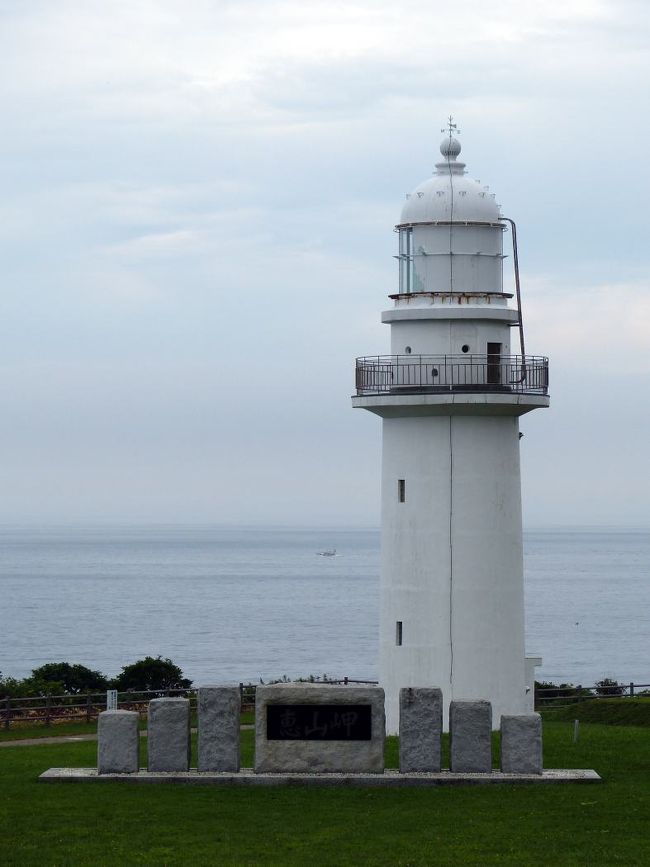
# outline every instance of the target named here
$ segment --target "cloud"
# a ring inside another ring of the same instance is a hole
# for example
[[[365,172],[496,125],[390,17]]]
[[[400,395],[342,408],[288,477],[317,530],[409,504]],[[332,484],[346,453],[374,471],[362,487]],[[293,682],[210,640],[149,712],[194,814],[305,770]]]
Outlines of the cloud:
[[[399,7],[387,2],[324,3],[271,2],[182,4],[175,2],[106,5],[95,0],[66,0],[56,4],[30,4],[31,14],[5,14],[3,49],[9,75],[9,98],[52,98],[64,124],[73,116],[95,122],[102,119],[145,125],[152,120],[169,128],[181,123],[260,125],[288,120],[287,112],[312,118],[317,111],[355,109],[396,97],[430,100],[438,94],[465,100],[473,88],[478,97],[490,86],[492,93],[526,94],[536,79],[563,95],[569,74],[573,90],[581,82],[610,87],[613,81],[631,80],[640,69],[647,68],[641,29],[631,23],[641,10],[636,4],[572,0],[542,4],[510,0],[493,7],[488,16],[479,0],[450,6],[413,1]]]
[[[618,381],[621,372],[619,364],[612,364],[612,358],[634,360],[625,374],[630,380],[646,376],[650,371],[650,284],[649,280],[599,285],[561,285],[546,278],[533,281],[525,301],[524,312],[528,334],[534,348],[575,372],[589,373]]]
[[[121,515],[124,503],[132,503],[132,515],[167,519],[198,518],[316,520],[376,520],[380,430],[376,418],[349,410],[354,356],[387,351],[389,334],[378,318],[396,284],[394,224],[404,195],[431,171],[446,115],[458,115],[469,172],[489,182],[519,227],[528,349],[551,357],[553,410],[525,417],[529,451],[544,467],[525,470],[539,519],[557,514],[557,491],[571,478],[572,509],[597,513],[592,461],[617,451],[616,473],[598,475],[620,514],[645,513],[640,488],[625,503],[622,481],[646,464],[640,439],[617,450],[614,415],[640,431],[646,420],[638,398],[648,368],[646,199],[650,176],[645,151],[650,122],[645,107],[649,56],[644,2],[507,0],[489,9],[478,0],[453,4],[276,0],[59,1],[0,2],[0,53],[3,63],[0,234],[4,281],[0,327],[3,370],[4,452],[16,468],[6,478],[5,516]],[[610,359],[633,355],[627,372]],[[605,386],[610,393],[607,413],[601,399]],[[588,425],[590,443],[575,435]]]

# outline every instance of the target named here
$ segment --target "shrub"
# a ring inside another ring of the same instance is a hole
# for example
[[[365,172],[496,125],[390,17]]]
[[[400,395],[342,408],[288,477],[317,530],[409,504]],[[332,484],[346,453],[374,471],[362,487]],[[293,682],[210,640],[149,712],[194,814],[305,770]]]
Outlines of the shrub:
[[[192,686],[192,681],[183,677],[182,670],[168,658],[162,659],[159,655],[155,658],[148,656],[143,659],[124,667],[111,685],[120,691],[154,691],[174,689],[186,689]]]
[[[535,681],[535,705],[538,707],[550,706],[551,707],[566,703],[570,704],[592,695],[591,691],[581,686],[567,683],[555,684],[551,682],[539,682]]]
[[[48,681],[32,677],[26,678],[21,680],[10,677],[0,678],[0,697],[23,698],[41,697],[47,695],[61,695],[64,691],[64,687],[62,683],[57,681]]]
[[[600,696],[622,696],[625,692],[624,686],[619,684],[617,681],[610,678],[605,678],[602,680],[595,683],[595,693]]]
[[[57,683],[61,692],[72,694],[77,694],[91,692],[99,692],[107,689],[108,680],[101,672],[92,670],[82,665],[63,662],[49,663],[33,670],[29,680],[51,684]]]

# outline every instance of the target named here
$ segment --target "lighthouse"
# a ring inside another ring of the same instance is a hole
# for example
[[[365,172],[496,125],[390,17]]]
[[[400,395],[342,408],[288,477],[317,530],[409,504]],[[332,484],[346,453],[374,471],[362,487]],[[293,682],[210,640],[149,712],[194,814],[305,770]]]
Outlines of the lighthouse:
[[[379,680],[386,693],[387,731],[397,733],[399,689],[410,686],[441,687],[446,707],[451,700],[490,700],[496,726],[501,714],[525,713],[527,705],[525,651],[519,416],[548,404],[548,359],[525,355],[515,222],[501,214],[493,192],[466,173],[455,125],[450,117],[434,173],[407,196],[397,225],[399,290],[389,296],[393,306],[382,313],[382,321],[390,326],[390,354],[357,358],[354,406],[373,412],[382,419],[381,560]],[[504,237],[509,238],[514,260],[512,293],[504,291]]]

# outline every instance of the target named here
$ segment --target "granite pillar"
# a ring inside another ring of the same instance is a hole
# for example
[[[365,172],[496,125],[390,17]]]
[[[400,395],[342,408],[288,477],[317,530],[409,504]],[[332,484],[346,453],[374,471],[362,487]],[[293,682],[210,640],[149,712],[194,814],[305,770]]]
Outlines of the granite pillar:
[[[441,690],[436,688],[401,688],[399,699],[399,768],[401,773],[420,772],[441,772],[442,695]]]
[[[98,773],[136,773],[139,769],[139,762],[138,753],[139,749],[138,712],[123,710],[108,710],[100,713],[98,719]]]
[[[190,759],[190,704],[186,698],[158,698],[150,701],[148,715],[148,770],[159,772],[185,771],[189,769]]]
[[[450,770],[455,773],[490,773],[492,769],[491,750],[492,712],[490,701],[451,701],[449,713],[450,747]]]
[[[501,761],[500,765],[502,772],[517,774],[542,774],[542,726],[540,714],[535,713],[523,715],[502,715],[501,720]]]
[[[238,772],[240,768],[240,713],[241,707],[240,692],[238,686],[206,686],[198,689],[198,771],[209,771]]]

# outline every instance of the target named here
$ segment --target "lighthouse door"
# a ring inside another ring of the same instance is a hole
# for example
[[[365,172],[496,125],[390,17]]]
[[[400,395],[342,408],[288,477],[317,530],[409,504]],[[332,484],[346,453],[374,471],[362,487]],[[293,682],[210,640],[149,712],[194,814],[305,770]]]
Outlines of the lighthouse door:
[[[501,357],[502,343],[487,342],[487,383],[491,385],[499,385],[501,382]]]

